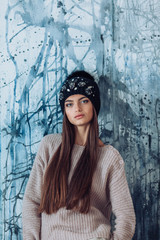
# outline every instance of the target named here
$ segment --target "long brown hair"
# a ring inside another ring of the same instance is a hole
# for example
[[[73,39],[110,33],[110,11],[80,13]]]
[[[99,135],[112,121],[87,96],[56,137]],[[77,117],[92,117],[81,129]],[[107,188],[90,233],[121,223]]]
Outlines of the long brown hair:
[[[97,115],[95,110],[93,106],[93,117],[91,121],[85,148],[84,149],[80,158],[77,164],[70,182],[68,185],[68,176],[70,171],[71,163],[71,157],[73,146],[75,142],[75,134],[74,127],[69,121],[65,113],[64,114],[63,122],[62,141],[60,145],[55,153],[52,158],[47,168],[44,176],[44,180],[42,188],[41,200],[39,210],[40,214],[44,211],[48,214],[52,214],[62,207],[66,207],[66,209],[73,209],[77,210],[82,213],[88,213],[90,206],[90,194],[93,175],[97,164],[98,146],[98,135],[99,137],[98,126]]]

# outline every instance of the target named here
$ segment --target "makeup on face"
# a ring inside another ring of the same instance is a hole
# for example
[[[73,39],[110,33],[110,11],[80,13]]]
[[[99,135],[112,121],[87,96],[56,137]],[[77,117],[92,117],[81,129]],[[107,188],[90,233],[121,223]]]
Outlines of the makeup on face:
[[[67,98],[65,102],[65,111],[69,121],[73,124],[75,125],[80,124],[88,124],[91,120],[93,116],[93,106],[91,102],[86,96],[78,94],[74,95],[73,95]]]

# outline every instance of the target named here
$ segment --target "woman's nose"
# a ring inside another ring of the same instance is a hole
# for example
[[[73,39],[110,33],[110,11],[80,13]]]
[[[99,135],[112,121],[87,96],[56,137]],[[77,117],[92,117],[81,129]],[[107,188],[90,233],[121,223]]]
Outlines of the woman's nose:
[[[79,103],[76,103],[75,106],[75,111],[81,111],[81,108]]]

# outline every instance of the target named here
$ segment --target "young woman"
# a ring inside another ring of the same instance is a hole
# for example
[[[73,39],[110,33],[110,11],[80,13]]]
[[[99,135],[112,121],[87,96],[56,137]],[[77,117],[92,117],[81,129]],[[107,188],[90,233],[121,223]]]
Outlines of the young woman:
[[[61,89],[59,97],[60,105],[63,113],[64,113],[62,134],[51,134],[44,137],[41,142],[29,179],[24,196],[22,217],[23,223],[23,240],[87,240],[91,239],[116,240],[131,240],[133,236],[135,228],[135,214],[125,174],[124,166],[124,162],[118,151],[110,145],[106,145],[99,139],[97,118],[100,108],[100,98],[98,86],[91,75],[83,71],[77,71],[70,75],[64,83]],[[111,211],[116,217],[114,229],[112,232],[110,221]]]

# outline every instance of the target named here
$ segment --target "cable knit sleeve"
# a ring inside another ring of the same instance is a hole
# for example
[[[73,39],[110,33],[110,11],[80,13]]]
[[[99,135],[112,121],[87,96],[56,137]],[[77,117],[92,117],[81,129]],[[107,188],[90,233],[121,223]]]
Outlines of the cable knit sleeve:
[[[111,239],[114,240],[131,240],[134,234],[135,228],[135,214],[133,205],[126,178],[124,166],[124,162],[118,151],[115,150],[115,158],[113,162],[112,160],[112,164],[110,174],[110,178],[109,187],[110,197],[112,208],[112,210],[116,217],[115,223],[115,231],[114,231]]]
[[[23,240],[39,240],[41,239],[40,235],[41,227],[41,216],[38,212],[38,208],[40,203],[41,193],[41,187],[43,179],[44,170],[46,166],[45,165],[44,158],[45,160],[49,157],[47,148],[45,146],[45,138],[43,138],[40,144],[39,150],[36,156],[30,175],[26,188],[24,197],[23,202],[22,211],[22,215],[23,235]]]

